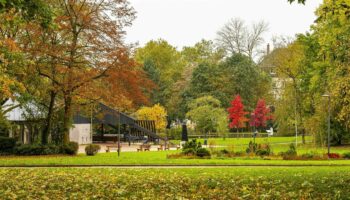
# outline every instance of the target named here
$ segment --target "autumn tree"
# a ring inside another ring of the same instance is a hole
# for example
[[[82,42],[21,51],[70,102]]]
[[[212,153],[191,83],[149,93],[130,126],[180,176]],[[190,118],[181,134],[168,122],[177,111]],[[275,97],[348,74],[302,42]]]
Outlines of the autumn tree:
[[[250,121],[246,118],[246,114],[247,116],[248,112],[244,111],[244,106],[241,100],[241,99],[240,95],[236,95],[236,96],[231,102],[231,107],[230,107],[227,109],[229,114],[229,120],[231,121],[229,125],[230,128],[236,128],[237,130],[237,132],[239,132],[239,128],[242,128],[246,126],[245,122]]]
[[[136,115],[139,120],[154,120],[155,122],[156,129],[158,133],[164,132],[167,124],[167,113],[164,107],[159,104],[155,104],[154,106],[150,107],[141,107],[138,111],[137,109]]]
[[[10,99],[14,100],[22,104],[24,98],[28,94],[26,89],[28,84],[28,78],[32,78],[26,67],[30,61],[25,58],[24,53],[21,49],[21,45],[19,41],[20,34],[24,27],[29,23],[36,23],[43,27],[47,27],[51,20],[51,12],[46,2],[40,0],[16,1],[11,1],[3,0],[0,5],[0,82],[0,105],[3,109],[0,109],[0,129],[4,132],[8,123],[5,118],[6,113],[19,106],[20,104],[9,106],[11,105],[3,106]]]
[[[74,107],[77,103],[86,98],[94,100],[99,99],[98,94],[91,91],[98,91],[94,87],[100,88],[102,90],[109,86],[105,83],[100,81],[107,77],[113,77],[112,74],[125,75],[126,67],[130,67],[131,62],[127,59],[129,54],[127,48],[123,43],[124,27],[129,26],[134,18],[134,11],[125,0],[116,0],[72,1],[55,0],[49,3],[55,10],[54,25],[49,30],[45,30],[40,27],[34,25],[27,28],[26,43],[26,47],[35,61],[35,67],[40,75],[51,82],[50,87],[52,92],[59,92],[62,98],[64,107],[63,128],[63,143],[69,142],[69,133]],[[125,100],[123,93],[120,93],[119,99]]]
[[[255,109],[251,116],[250,125],[251,126],[258,128],[262,128],[266,127],[266,122],[271,119],[272,119],[272,117],[270,113],[270,109],[266,106],[265,101],[266,100],[260,99],[258,101]]]

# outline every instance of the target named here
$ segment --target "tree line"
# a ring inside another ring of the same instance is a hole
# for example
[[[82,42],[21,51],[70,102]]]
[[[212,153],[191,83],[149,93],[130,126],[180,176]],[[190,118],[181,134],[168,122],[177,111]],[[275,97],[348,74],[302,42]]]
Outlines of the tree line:
[[[206,120],[211,116],[217,116],[215,123],[219,130],[241,128],[242,124],[252,125],[249,114],[256,112],[265,113],[260,123],[266,126],[267,107],[274,114],[275,124],[269,124],[277,129],[280,134],[293,134],[294,126],[301,135],[312,134],[319,144],[323,144],[325,136],[325,99],[321,96],[326,93],[331,95],[332,121],[332,137],[334,142],[341,143],[349,136],[348,94],[349,36],[349,0],[333,1],[326,0],[316,12],[318,18],[308,33],[297,35],[295,40],[281,40],[274,44],[274,49],[271,53],[267,51],[264,44],[263,35],[268,29],[268,24],[264,21],[248,24],[238,18],[231,19],[218,31],[216,40],[202,40],[192,46],[188,46],[178,49],[162,39],[152,40],[140,48],[124,43],[125,28],[131,25],[136,16],[136,12],[126,0],[111,0],[77,1],[51,0],[49,1],[5,1],[1,2],[0,35],[0,102],[3,107],[0,114],[0,130],[4,135],[9,126],[4,116],[14,107],[3,108],[8,99],[14,99],[24,105],[35,104],[39,109],[40,118],[44,119],[41,143],[47,143],[50,134],[57,128],[62,144],[67,142],[73,114],[77,111],[88,111],[95,103],[102,102],[110,106],[129,113],[133,113],[140,108],[146,109],[142,115],[140,110],[138,115],[152,116],[153,110],[147,110],[145,106],[155,105],[164,118],[167,114],[168,121],[189,118],[200,118]],[[280,94],[274,97],[273,88],[276,77],[281,87]],[[275,75],[271,77],[271,71],[264,70],[264,65],[275,70]],[[236,95],[240,95],[241,101],[231,101]],[[239,113],[228,115],[230,107]],[[202,127],[213,126],[209,123],[204,123]],[[33,113],[28,118],[39,117]],[[161,119],[161,124],[166,125],[165,121]],[[256,111],[257,101],[260,108]],[[233,120],[229,126],[229,117]],[[264,106],[260,99],[264,99]],[[212,111],[208,116],[208,109]]]

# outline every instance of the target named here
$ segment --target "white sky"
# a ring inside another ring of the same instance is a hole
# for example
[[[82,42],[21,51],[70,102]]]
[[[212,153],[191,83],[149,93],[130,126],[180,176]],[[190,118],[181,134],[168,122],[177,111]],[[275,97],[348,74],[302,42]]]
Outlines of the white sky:
[[[271,41],[272,36],[280,35],[293,36],[297,33],[303,33],[309,30],[310,26],[316,18],[314,12],[318,6],[322,3],[322,0],[308,0],[306,5],[300,5],[295,3],[291,5],[285,0],[129,0],[131,4],[137,12],[137,18],[134,22],[131,28],[127,29],[126,41],[134,43],[137,42],[142,46],[149,41],[161,38],[166,40],[174,46],[181,48],[184,46],[191,46],[202,39],[208,39],[215,40],[217,31],[232,18],[238,17],[244,20],[248,23],[263,20],[269,23],[269,31],[265,36],[266,43]]]

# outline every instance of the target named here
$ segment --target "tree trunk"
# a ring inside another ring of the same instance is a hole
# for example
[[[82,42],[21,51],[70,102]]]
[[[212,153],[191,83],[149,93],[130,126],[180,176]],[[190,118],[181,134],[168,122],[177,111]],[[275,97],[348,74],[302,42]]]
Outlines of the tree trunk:
[[[68,144],[69,142],[69,131],[71,126],[72,110],[72,97],[70,95],[66,95],[65,98],[64,114],[63,127],[63,144]]]
[[[44,129],[42,133],[42,144],[47,144],[48,142],[48,137],[51,130],[52,125],[53,111],[55,102],[56,94],[57,93],[52,90],[51,89],[50,96],[50,103],[48,109],[48,114],[46,118],[46,123]]]

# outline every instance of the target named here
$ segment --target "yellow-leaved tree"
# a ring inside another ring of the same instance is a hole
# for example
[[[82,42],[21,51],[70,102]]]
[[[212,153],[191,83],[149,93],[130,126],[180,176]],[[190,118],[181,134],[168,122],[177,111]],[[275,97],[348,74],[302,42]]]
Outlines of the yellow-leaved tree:
[[[167,113],[164,107],[159,104],[156,104],[152,107],[141,107],[136,113],[138,119],[141,120],[154,120],[157,133],[165,132],[164,131],[165,129],[167,124],[167,120],[166,119]]]

